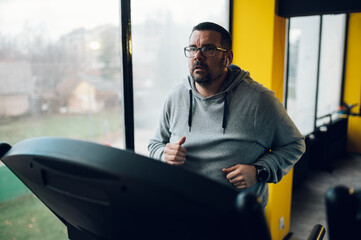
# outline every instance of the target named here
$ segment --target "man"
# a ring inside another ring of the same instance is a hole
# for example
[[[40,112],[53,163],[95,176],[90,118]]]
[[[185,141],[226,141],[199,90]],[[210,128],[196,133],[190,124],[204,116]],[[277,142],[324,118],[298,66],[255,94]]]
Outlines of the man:
[[[249,73],[232,64],[233,57],[231,36],[224,28],[214,23],[204,22],[194,27],[189,39],[189,46],[184,48],[185,55],[189,60],[189,75],[185,81],[171,92],[165,102],[159,125],[154,136],[150,141],[148,147],[151,157],[161,160],[173,165],[179,165],[242,191],[252,191],[262,198],[262,205],[266,206],[268,199],[268,183],[278,183],[289,171],[302,155],[305,149],[304,139],[291,120],[282,105],[272,92],[256,82],[252,80]]]

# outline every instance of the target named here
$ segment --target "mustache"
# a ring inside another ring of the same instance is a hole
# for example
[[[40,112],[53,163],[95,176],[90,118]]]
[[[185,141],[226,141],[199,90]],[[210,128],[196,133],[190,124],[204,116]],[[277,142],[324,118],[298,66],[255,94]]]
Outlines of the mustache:
[[[197,66],[198,68],[198,66],[203,68],[207,68],[207,66],[204,62],[196,61],[195,61],[192,66],[193,71]]]

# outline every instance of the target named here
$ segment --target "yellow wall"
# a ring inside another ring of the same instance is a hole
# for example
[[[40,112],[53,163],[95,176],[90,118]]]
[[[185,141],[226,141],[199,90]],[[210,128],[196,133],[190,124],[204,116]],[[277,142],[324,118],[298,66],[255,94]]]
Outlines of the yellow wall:
[[[251,73],[251,77],[261,83],[267,88],[271,88],[272,63],[271,65],[273,54],[273,39],[274,25],[273,21],[274,15],[274,0],[234,0],[233,27],[232,31],[233,35],[233,45],[234,57],[233,62]]]
[[[266,87],[274,91],[277,97],[282,101],[283,93],[285,39],[286,19],[275,16],[275,0],[234,0],[233,25],[233,45],[234,57],[233,62],[241,68],[250,72],[252,78]],[[266,216],[273,240],[281,239],[289,233],[291,201],[293,171],[290,171],[279,184],[269,184],[270,189],[269,202],[266,208]],[[285,228],[279,229],[280,218],[284,218]]]
[[[349,25],[348,39],[347,46],[346,71],[345,80],[344,99],[346,103],[351,104],[357,103],[359,105],[355,108],[359,108],[361,101],[361,13],[354,13],[350,14]],[[349,117],[348,140],[347,148],[349,152],[357,153],[361,154],[361,117]],[[358,110],[354,109],[357,114]]]

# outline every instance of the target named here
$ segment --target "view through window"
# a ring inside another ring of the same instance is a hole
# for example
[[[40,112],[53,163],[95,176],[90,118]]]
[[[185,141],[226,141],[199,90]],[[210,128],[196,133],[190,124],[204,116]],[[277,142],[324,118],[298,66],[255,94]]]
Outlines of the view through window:
[[[13,1],[0,1],[0,136],[3,141],[13,144],[26,138],[42,136],[57,136],[81,139],[122,147],[122,119],[120,91],[121,87],[119,35],[119,2],[115,0],[102,2],[103,1],[37,0],[33,1],[15,0]]]
[[[96,1],[78,0],[6,0],[0,2],[0,141],[8,143],[12,145],[27,138],[47,136],[66,137],[91,141],[122,148],[123,146],[123,121],[121,93],[121,64],[119,20],[119,0]],[[26,189],[16,177],[0,163],[0,239],[20,239],[53,240],[68,239],[66,228],[33,194],[23,194]]]

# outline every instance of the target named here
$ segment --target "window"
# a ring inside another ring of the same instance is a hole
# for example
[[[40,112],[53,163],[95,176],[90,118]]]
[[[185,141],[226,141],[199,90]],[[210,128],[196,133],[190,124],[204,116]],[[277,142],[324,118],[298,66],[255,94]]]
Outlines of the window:
[[[298,127],[302,134],[306,135],[314,131],[314,128],[328,122],[330,118],[321,118],[326,115],[336,113],[340,103],[343,66],[343,62],[345,38],[345,31],[346,17],[344,13],[339,15],[331,15],[300,17],[295,17],[290,19],[288,43],[289,52],[288,56],[288,74],[287,79],[288,83],[286,105],[289,114]]]
[[[119,40],[119,0],[96,1],[78,0],[13,0],[9,1],[0,1],[0,141],[6,142],[12,145],[26,138],[45,136],[67,137],[91,141],[123,148],[123,130],[121,92],[122,77],[120,70],[121,62]],[[67,239],[66,227],[34,195],[26,194],[11,201],[4,200],[4,196],[15,198],[15,191],[19,195],[26,189],[16,177],[0,163],[0,239],[32,239],[43,240]]]
[[[340,104],[342,77],[343,68],[344,48],[345,36],[346,14],[340,15],[327,15],[323,16],[322,25],[322,38],[321,43],[320,66],[319,91],[318,98],[317,119],[328,114],[333,114],[337,112]],[[317,126],[324,123],[330,119],[320,119]]]
[[[119,46],[119,2],[115,0],[104,2],[100,1],[40,0],[35,1],[16,0],[0,2],[0,86],[0,135],[3,141],[13,144],[26,138],[42,136],[61,136],[94,141],[119,147],[123,147],[121,105],[120,94],[121,84]]]
[[[290,19],[289,42],[288,78],[287,101],[287,111],[299,129],[301,133],[305,135],[313,131],[315,114],[314,108],[316,104],[317,69],[318,60],[320,16],[313,16],[311,17],[296,17]]]
[[[188,74],[187,61],[183,52],[183,48],[188,45],[188,41],[192,28],[199,23],[205,21],[212,21],[217,23],[228,29],[229,9],[229,1],[225,0],[203,0],[199,1],[187,0],[167,1],[169,0],[138,0],[132,2],[132,29],[133,51],[133,74],[134,78],[133,82],[134,90],[135,148],[136,152],[144,155],[148,155],[147,147],[149,139],[154,135],[159,118],[163,103],[170,89],[181,83],[183,78]]]

